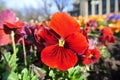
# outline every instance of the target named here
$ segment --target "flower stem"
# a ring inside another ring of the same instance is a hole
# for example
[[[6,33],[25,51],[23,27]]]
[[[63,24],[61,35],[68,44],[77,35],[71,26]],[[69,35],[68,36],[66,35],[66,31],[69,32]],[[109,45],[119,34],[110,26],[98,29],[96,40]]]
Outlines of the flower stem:
[[[15,35],[13,31],[11,33],[12,44],[13,50],[13,54],[16,54],[16,48],[14,36]]]
[[[24,62],[25,66],[27,66],[27,62],[26,55],[26,51],[24,39],[23,37],[22,42],[23,48],[24,58]]]

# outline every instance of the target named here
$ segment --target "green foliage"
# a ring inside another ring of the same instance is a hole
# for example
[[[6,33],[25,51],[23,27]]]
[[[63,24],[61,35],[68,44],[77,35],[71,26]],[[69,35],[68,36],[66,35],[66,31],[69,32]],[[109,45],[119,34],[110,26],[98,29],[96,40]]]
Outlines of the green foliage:
[[[3,73],[2,76],[3,76],[2,80],[19,80],[18,75],[18,74],[12,71],[10,72],[7,71]]]
[[[87,80],[87,78],[88,74],[85,66],[83,66],[77,65],[77,66],[69,69],[68,72],[68,73],[70,80]]]
[[[38,80],[38,73],[34,73],[34,72],[30,66],[28,66],[28,68],[24,66],[20,67],[22,66],[18,66],[18,63],[19,59],[17,55],[18,51],[19,51],[20,47],[17,46],[17,48],[15,43],[14,40],[14,33],[11,34],[13,45],[12,44],[13,49],[13,53],[11,53],[7,51],[3,48],[1,48],[2,53],[2,57],[0,67],[0,79],[5,80]],[[19,70],[20,69],[22,70]]]
[[[107,48],[104,46],[103,46],[99,48],[101,52],[101,57],[104,58],[109,58],[110,56],[110,52],[108,52]]]

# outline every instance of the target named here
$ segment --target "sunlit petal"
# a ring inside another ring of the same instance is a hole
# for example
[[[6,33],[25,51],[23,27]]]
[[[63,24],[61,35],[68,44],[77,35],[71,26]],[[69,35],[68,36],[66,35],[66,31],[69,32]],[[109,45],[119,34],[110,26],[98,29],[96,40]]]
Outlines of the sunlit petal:
[[[50,27],[57,33],[62,37],[65,37],[74,32],[79,31],[80,31],[80,27],[76,20],[73,20],[75,19],[65,13],[61,12],[58,12],[56,13],[52,16],[52,18],[50,22]]]
[[[58,68],[60,70],[66,70],[72,67],[76,64],[77,60],[77,56],[70,50],[62,47],[56,46],[51,46],[47,47],[43,50],[41,54],[41,58],[44,64],[45,64],[52,68]]]
[[[81,55],[82,54],[83,54],[88,47],[88,43],[85,37],[86,36],[84,36],[80,33],[75,33],[73,34],[72,34],[65,39],[66,41],[66,43],[67,47],[68,47],[76,52]]]

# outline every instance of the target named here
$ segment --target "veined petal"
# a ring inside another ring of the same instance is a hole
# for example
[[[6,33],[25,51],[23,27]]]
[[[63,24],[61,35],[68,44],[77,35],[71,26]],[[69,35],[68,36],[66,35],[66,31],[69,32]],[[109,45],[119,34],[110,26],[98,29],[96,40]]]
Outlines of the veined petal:
[[[84,37],[81,33],[77,33],[77,32],[73,34],[72,34],[67,37],[66,36],[66,40],[65,38],[66,42],[65,46],[71,49],[81,55],[82,54],[83,54],[88,47],[88,42],[85,37],[85,35]]]
[[[55,33],[53,33],[51,29],[48,29],[44,27],[45,28],[41,27],[40,29],[35,29],[35,33],[34,31],[35,37],[37,42],[41,42],[42,41],[45,40],[45,44],[48,46],[49,45],[53,45],[57,44],[58,40],[56,37]],[[43,40],[42,40],[42,39],[43,39]]]
[[[56,13],[52,16],[52,18],[50,22],[50,27],[57,33],[62,37],[65,37],[74,32],[79,31],[80,31],[80,27],[76,20],[73,20],[75,19],[63,12],[58,12]]]
[[[58,68],[60,70],[66,70],[74,66],[77,62],[77,60],[78,60],[76,55],[69,49],[63,48],[65,47],[53,46],[48,46],[50,47],[46,47],[45,50],[44,48],[41,54],[41,56],[42,62],[52,68]]]

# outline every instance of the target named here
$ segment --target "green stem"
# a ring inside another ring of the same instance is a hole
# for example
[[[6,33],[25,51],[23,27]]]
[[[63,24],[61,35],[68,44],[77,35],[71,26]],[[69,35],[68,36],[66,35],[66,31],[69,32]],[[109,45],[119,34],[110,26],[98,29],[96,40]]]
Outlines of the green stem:
[[[13,50],[13,54],[16,54],[16,48],[14,36],[15,35],[13,31],[11,33],[12,44]]]
[[[23,47],[24,59],[24,63],[26,67],[27,65],[26,53],[25,45],[24,39],[24,37],[22,40]]]

